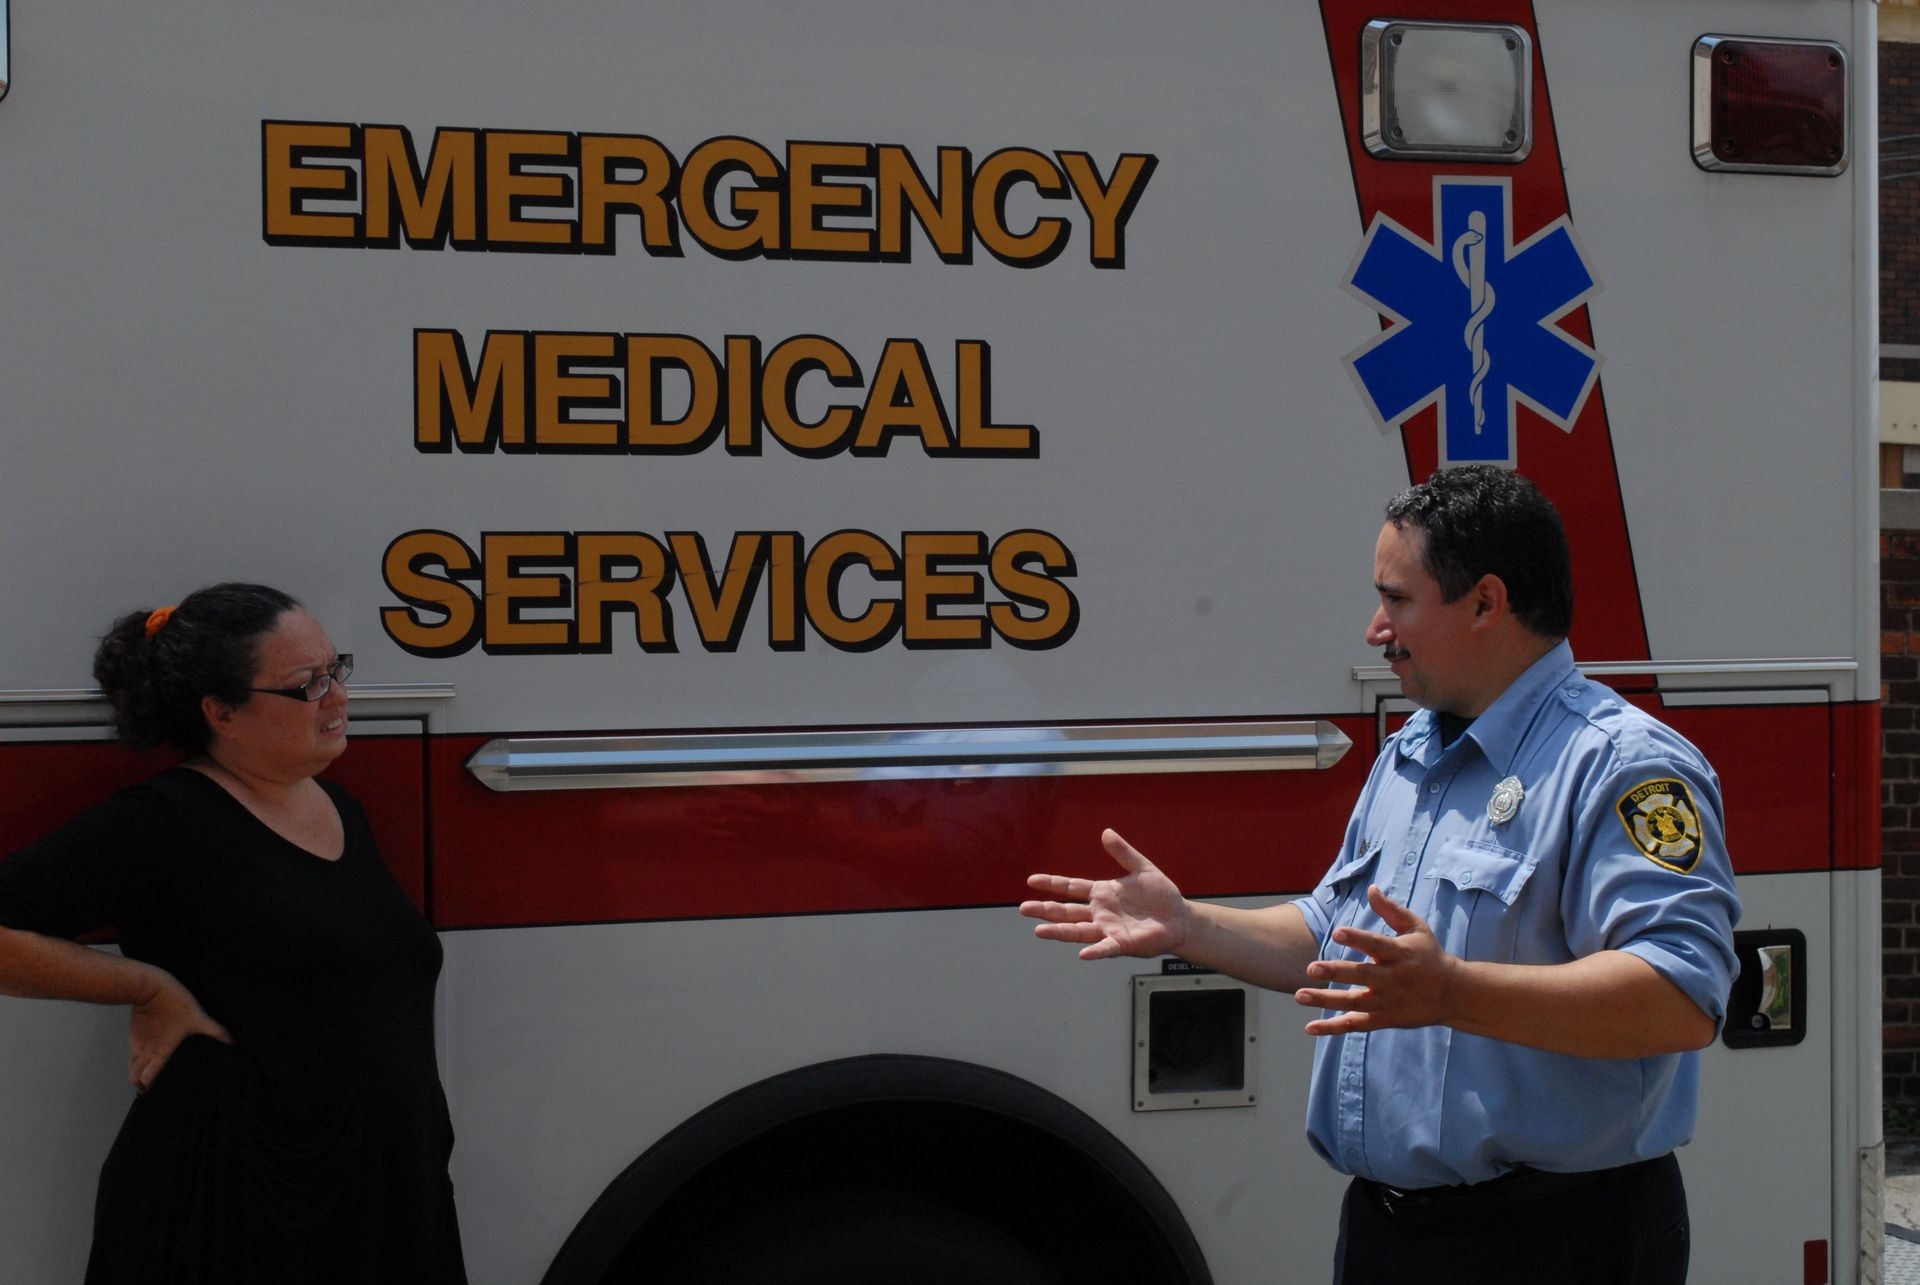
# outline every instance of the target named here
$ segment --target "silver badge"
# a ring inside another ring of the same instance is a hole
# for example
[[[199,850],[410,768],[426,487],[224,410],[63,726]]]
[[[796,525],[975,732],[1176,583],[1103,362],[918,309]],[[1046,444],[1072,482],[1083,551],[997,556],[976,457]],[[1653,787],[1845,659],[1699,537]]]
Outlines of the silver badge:
[[[1525,795],[1522,783],[1516,776],[1509,776],[1497,784],[1489,800],[1487,813],[1490,824],[1501,825],[1511,820],[1517,813]]]

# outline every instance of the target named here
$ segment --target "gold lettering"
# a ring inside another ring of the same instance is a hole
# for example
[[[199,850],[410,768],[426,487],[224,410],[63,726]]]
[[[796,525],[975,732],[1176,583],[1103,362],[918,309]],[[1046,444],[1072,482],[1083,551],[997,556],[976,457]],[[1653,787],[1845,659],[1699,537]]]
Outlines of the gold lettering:
[[[1058,154],[1075,194],[1091,219],[1090,260],[1095,267],[1120,268],[1125,264],[1125,228],[1157,164],[1157,157],[1131,153],[1122,155],[1115,164],[1111,180],[1103,186],[1092,158],[1085,152],[1063,152]]]
[[[687,335],[627,335],[628,443],[637,448],[687,454],[703,449],[719,426],[721,374],[717,357],[703,344]],[[678,367],[688,374],[691,386],[688,410],[680,419],[669,421],[660,419],[662,367]]]
[[[764,566],[763,535],[753,532],[736,532],[723,574],[716,584],[704,540],[698,533],[669,533],[668,540],[679,568],[682,590],[693,612],[702,643],[711,651],[734,651],[747,620],[749,606]]]
[[[845,436],[855,416],[852,407],[833,406],[817,422],[802,421],[796,408],[797,387],[802,377],[816,369],[825,373],[830,384],[839,387],[858,387],[862,381],[859,368],[844,348],[824,337],[807,335],[791,338],[776,346],[766,359],[761,380],[761,408],[769,432],[796,453],[809,456],[826,456],[843,448]]]
[[[564,174],[525,172],[525,164],[576,168],[573,139],[568,134],[544,132],[490,131],[486,134],[487,241],[496,246],[570,246],[575,226],[568,220],[524,218],[523,210],[539,208],[564,208],[572,204],[572,179]]]
[[[704,141],[690,153],[684,165],[679,186],[681,214],[688,231],[710,251],[722,257],[744,259],[779,251],[782,247],[779,182],[783,176],[779,161],[761,145],[743,138],[725,137]],[[742,171],[772,186],[743,185],[732,190],[728,214],[746,220],[738,225],[723,223],[715,206],[724,179]]]
[[[610,650],[612,617],[617,610],[633,613],[635,640],[642,649],[653,653],[674,651],[673,617],[666,596],[674,580],[666,549],[648,534],[636,533],[580,533],[575,537],[576,579],[576,639],[582,651]],[[633,576],[615,576],[612,572],[615,567],[633,568]]]
[[[614,367],[620,360],[621,337],[600,333],[539,333],[534,336],[533,367],[533,434],[539,449],[617,450],[622,426],[618,420],[583,420],[572,417],[578,407],[616,408],[619,403],[618,385],[611,374],[577,374],[576,363]]]
[[[994,153],[983,162],[974,177],[971,202],[976,234],[993,256],[1015,267],[1037,267],[1049,262],[1065,249],[1071,230],[1065,218],[1041,217],[1027,233],[1016,234],[1007,227],[1007,195],[1013,186],[1023,181],[1032,185],[1043,198],[1056,199],[1068,196],[1069,188],[1056,166],[1043,154],[1026,148],[1010,148]]]
[[[479,244],[479,214],[476,197],[477,137],[473,130],[437,130],[426,174],[420,175],[410,135],[401,127],[367,126],[364,131],[365,210],[366,236],[370,244],[395,244],[394,208],[397,203],[408,243],[419,248],[439,248],[450,233],[456,246]]]
[[[278,121],[262,121],[263,185],[263,236],[271,244],[301,244],[335,242],[358,243],[360,234],[355,215],[344,213],[306,213],[307,198],[350,199],[355,195],[355,174],[342,165],[312,165],[305,162],[308,154],[349,157],[355,145],[356,129],[351,125]]]
[[[484,343],[478,375],[471,374],[462,337],[453,331],[418,329],[415,333],[415,447],[425,452],[448,450],[447,419],[452,419],[454,438],[464,451],[486,451],[502,445],[510,450],[524,447],[526,440],[526,400],[525,393],[526,335],[514,332],[488,332]]]
[[[966,148],[943,147],[938,150],[940,185],[937,196],[930,188],[906,149],[885,144],[877,149],[876,182],[877,245],[880,257],[904,261],[911,256],[906,231],[910,211],[942,260],[958,265],[972,261],[967,218],[967,194],[971,157]]]
[[[862,563],[875,579],[898,580],[900,566],[892,549],[876,535],[860,530],[844,530],[828,535],[815,544],[807,559],[805,578],[806,613],[811,626],[838,649],[853,651],[873,650],[884,644],[899,628],[899,603],[889,600],[874,600],[860,616],[844,616],[837,597],[840,578],[852,563]]]
[[[669,196],[677,168],[667,149],[649,136],[587,135],[580,137],[580,244],[585,247],[613,249],[615,242],[611,216],[625,212],[639,215],[643,242],[650,254],[676,256],[680,253],[677,221]],[[616,167],[638,165],[642,172],[637,179],[615,178]]]
[[[886,344],[861,416],[853,449],[857,454],[885,454],[890,436],[899,432],[917,433],[929,455],[952,450],[953,441],[945,407],[931,374],[924,350],[916,340],[892,339]]]
[[[872,174],[874,150],[866,145],[790,142],[788,146],[788,244],[795,254],[851,258],[868,257],[873,251],[873,230],[821,227],[822,216],[834,214],[865,217],[870,214],[868,189],[864,186],[823,181],[829,177],[854,177]]]
[[[400,536],[389,545],[383,560],[383,576],[388,589],[409,606],[381,608],[382,627],[396,644],[411,654],[430,657],[454,656],[469,650],[477,639],[478,603],[473,593],[456,580],[473,576],[477,562],[474,553],[462,540],[441,530],[416,530]],[[446,616],[440,623],[420,619],[421,612]],[[429,574],[427,568],[436,564],[443,570],[441,575]]]
[[[1057,538],[1044,531],[1024,530],[1008,533],[995,542],[989,561],[989,573],[996,587],[1012,601],[988,606],[988,615],[996,632],[1009,643],[1024,649],[1040,649],[1060,646],[1077,630],[1079,606],[1072,592],[1052,576],[1037,574],[1027,568],[1033,563],[1057,575],[1072,575],[1077,570],[1073,556]],[[1036,617],[1023,615],[1016,603],[1041,609]]]
[[[957,559],[980,560],[986,551],[985,535],[977,532],[913,532],[903,535],[906,570],[904,579],[905,637],[906,645],[961,647],[986,645],[986,620],[980,615],[943,616],[938,609],[944,604],[979,604],[984,597],[982,576],[975,572],[940,571],[940,564]]]
[[[569,536],[554,532],[484,533],[482,540],[484,566],[485,636],[483,648],[488,651],[524,651],[561,652],[569,650],[571,623],[566,619],[521,620],[520,613],[526,607],[567,607],[571,600],[569,577],[557,574],[529,575],[521,571],[522,563],[564,563],[569,561]]]

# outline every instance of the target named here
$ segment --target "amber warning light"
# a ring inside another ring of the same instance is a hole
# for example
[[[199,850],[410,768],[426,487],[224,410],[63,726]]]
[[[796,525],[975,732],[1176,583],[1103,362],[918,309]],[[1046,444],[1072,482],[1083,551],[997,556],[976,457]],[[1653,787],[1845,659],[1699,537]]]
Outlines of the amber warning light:
[[[1841,173],[1848,163],[1847,58],[1844,49],[1830,42],[1800,42],[1746,37],[1704,36],[1694,45],[1694,100],[1693,153],[1696,163],[1706,170],[1831,176]]]

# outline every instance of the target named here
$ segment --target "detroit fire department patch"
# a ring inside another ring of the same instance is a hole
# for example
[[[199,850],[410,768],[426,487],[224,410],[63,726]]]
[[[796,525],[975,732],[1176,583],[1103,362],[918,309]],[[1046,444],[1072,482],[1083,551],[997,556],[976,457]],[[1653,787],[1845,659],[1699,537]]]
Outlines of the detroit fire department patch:
[[[1698,810],[1685,782],[1672,778],[1658,778],[1643,783],[1626,792],[1617,802],[1616,809],[1629,835],[1641,852],[1656,864],[1679,873],[1689,873],[1698,861],[1702,847]]]

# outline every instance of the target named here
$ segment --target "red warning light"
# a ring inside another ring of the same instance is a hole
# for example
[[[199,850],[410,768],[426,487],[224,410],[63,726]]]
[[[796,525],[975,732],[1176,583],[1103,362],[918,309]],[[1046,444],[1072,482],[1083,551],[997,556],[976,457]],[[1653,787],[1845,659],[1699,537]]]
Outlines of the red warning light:
[[[1705,170],[1834,175],[1846,169],[1849,153],[1847,58],[1844,50],[1830,42],[1796,42],[1707,35],[1694,45],[1694,159]]]

